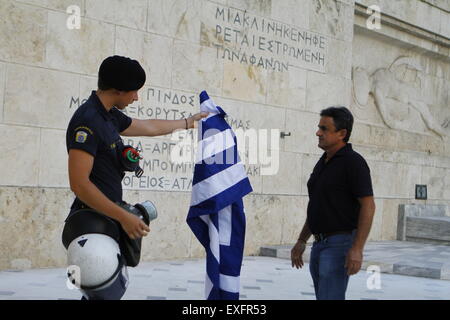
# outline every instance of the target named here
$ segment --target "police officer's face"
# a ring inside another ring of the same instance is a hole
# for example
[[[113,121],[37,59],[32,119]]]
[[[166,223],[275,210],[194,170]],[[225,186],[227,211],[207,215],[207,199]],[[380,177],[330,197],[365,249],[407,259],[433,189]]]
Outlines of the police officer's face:
[[[132,102],[138,101],[138,90],[135,90],[131,91],[123,91],[119,92],[119,98],[116,107],[121,110],[125,109],[128,105],[134,103]]]
[[[344,129],[337,131],[332,117],[322,116],[319,123],[318,128],[316,135],[319,139],[318,147],[324,150],[327,150],[334,146],[344,139],[346,135],[346,130]]]

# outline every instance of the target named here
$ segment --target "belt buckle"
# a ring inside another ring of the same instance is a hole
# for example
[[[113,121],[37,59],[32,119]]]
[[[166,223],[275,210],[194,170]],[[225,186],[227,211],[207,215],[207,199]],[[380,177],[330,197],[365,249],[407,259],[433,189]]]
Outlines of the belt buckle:
[[[319,234],[315,234],[314,236],[316,241],[319,242],[324,240],[325,239],[324,234],[320,233]]]

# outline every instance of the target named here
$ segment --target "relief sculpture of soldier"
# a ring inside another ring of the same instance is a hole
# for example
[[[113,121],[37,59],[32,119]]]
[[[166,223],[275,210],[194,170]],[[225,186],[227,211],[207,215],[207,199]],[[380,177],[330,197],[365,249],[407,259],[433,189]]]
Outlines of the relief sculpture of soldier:
[[[409,57],[400,57],[393,62],[388,68],[381,68],[369,75],[367,71],[360,67],[356,67],[353,71],[354,97],[357,104],[364,107],[368,102],[369,94],[373,95],[375,104],[385,124],[392,129],[404,129],[405,125],[402,122],[407,122],[410,118],[410,108],[419,113],[422,120],[426,127],[437,135],[444,139],[447,135],[443,127],[435,120],[421,94],[420,90],[423,80],[421,76],[422,68],[415,60]],[[413,71],[415,74],[414,81],[406,79],[401,79],[402,77],[396,74],[396,70],[400,68]]]

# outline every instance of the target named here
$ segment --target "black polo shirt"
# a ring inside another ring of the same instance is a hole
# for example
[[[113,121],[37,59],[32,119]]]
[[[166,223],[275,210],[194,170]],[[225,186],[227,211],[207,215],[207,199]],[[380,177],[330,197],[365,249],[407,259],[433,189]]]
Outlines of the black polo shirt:
[[[83,150],[91,154],[94,158],[93,168],[89,177],[92,183],[98,187],[109,199],[115,202],[122,200],[122,180],[124,176],[124,172],[121,168],[118,157],[118,149],[123,143],[119,133],[127,129],[133,120],[114,107],[108,113],[94,90],[91,94],[88,100],[84,103],[76,110],[69,123],[66,135],[66,142],[67,152],[71,149],[78,149]],[[76,198],[71,208],[77,208],[82,204],[80,200]]]
[[[347,143],[344,147],[337,151],[335,155],[325,164],[326,154],[325,152],[315,166],[307,184],[309,196],[309,201],[307,211],[307,220],[310,231],[314,234],[341,231],[350,231],[357,228],[360,206],[358,198],[368,196],[373,196],[372,185],[370,174],[370,170],[364,158],[358,153],[353,150],[351,144]]]

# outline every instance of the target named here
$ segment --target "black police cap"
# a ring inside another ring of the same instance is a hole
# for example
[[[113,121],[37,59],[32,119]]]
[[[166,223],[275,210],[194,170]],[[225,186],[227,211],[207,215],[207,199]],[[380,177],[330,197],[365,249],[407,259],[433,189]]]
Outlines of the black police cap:
[[[141,66],[138,61],[122,56],[114,55],[105,59],[100,66],[98,75],[102,82],[108,87],[123,91],[131,91],[140,89],[144,84],[146,79],[146,75],[144,70]]]

